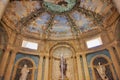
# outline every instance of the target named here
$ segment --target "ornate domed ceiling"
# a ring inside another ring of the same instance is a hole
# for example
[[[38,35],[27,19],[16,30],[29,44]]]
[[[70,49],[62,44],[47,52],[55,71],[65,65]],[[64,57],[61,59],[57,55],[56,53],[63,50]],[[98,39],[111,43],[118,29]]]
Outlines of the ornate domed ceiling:
[[[7,23],[7,25],[11,27],[11,26],[19,33],[29,36],[33,37],[37,37],[41,39],[46,39],[44,38],[51,39],[71,39],[75,38],[80,35],[92,30],[101,29],[99,28],[103,27],[103,23],[107,15],[111,14],[112,12],[111,10],[112,6],[111,2],[108,0],[53,0],[29,1],[23,1],[19,0],[21,1],[11,1],[3,17],[3,21]]]

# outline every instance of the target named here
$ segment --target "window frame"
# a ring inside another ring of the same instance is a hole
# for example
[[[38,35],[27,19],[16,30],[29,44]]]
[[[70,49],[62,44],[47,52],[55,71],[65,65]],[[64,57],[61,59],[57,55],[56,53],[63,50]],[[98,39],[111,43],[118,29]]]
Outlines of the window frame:
[[[103,45],[103,42],[101,37],[99,36],[97,37],[96,37],[86,40],[86,45],[88,49],[94,48],[99,46]],[[93,41],[97,41],[97,44],[91,45],[92,43],[96,43]]]

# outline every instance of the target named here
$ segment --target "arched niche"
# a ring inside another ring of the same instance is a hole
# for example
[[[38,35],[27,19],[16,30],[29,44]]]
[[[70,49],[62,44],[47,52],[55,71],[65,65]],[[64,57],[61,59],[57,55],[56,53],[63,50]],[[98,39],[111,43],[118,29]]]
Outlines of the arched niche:
[[[63,57],[66,61],[66,77],[70,80],[75,80],[76,79],[75,74],[75,70],[76,66],[75,61],[75,56],[74,58],[75,54],[74,48],[72,48],[69,44],[63,43],[64,44],[60,43],[62,44],[58,44],[53,47],[50,52],[50,66],[49,71],[50,75],[49,73],[50,80],[62,80],[60,79],[62,74],[61,73],[60,67],[61,63],[60,64],[61,58],[61,54]]]
[[[98,55],[94,57],[93,58],[91,62],[91,65],[93,77],[94,80],[116,80],[115,74],[112,64],[111,60],[105,55]]]
[[[17,61],[14,67],[14,70],[12,80],[20,80],[20,76],[21,77],[23,73],[22,74],[22,70],[25,64],[26,65],[27,65],[28,72],[27,74],[26,72],[27,76],[26,80],[34,80],[35,67],[36,69],[34,61],[32,59],[25,57],[26,58],[22,58]]]

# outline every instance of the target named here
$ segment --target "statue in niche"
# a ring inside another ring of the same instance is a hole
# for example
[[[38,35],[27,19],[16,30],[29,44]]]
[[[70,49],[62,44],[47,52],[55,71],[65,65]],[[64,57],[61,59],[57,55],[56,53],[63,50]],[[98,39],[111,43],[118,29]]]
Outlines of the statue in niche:
[[[60,63],[60,69],[61,75],[59,80],[68,80],[67,75],[66,77],[67,65],[66,60],[61,54]]]
[[[104,65],[100,65],[102,64],[99,62],[98,63],[98,67],[96,68],[99,74],[102,79],[103,80],[109,80],[109,79],[106,74],[106,69]]]
[[[29,70],[26,64],[25,64],[21,70],[21,75],[19,79],[20,80],[27,80],[27,76],[29,72]]]

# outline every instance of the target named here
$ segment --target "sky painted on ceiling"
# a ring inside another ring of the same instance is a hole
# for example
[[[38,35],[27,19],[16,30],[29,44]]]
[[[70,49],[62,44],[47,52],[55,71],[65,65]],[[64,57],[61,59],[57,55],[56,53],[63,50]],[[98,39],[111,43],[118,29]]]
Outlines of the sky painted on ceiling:
[[[30,22],[30,23],[27,27],[23,27],[23,29],[21,29],[25,31],[26,32],[36,34],[49,34],[49,38],[59,38],[70,37],[72,38],[79,29],[80,34],[88,31],[93,30],[98,28],[99,27],[95,25],[91,18],[87,17],[79,11],[77,10],[79,9],[72,10],[72,11],[67,13],[67,15],[63,14],[57,14],[48,13],[50,12],[46,10],[49,8],[45,8],[47,9],[41,13],[39,17],[37,17],[34,21]],[[37,9],[39,9],[43,7],[40,3],[39,1],[14,1],[9,4],[9,5],[6,12],[5,12],[4,16],[6,16],[9,21],[15,25],[23,18],[27,17],[29,15]],[[101,14],[106,14],[108,13],[104,13],[105,9],[106,11],[107,9],[109,14],[110,10],[110,9],[108,10],[109,3],[108,5],[107,2],[104,2],[104,3],[100,0],[81,0],[79,7],[83,7],[96,13]],[[73,29],[74,28],[78,29],[77,30],[77,31]],[[54,7],[54,9],[57,9],[57,7]],[[68,0],[68,2],[70,1],[72,0]],[[48,5],[50,6],[54,5],[52,4],[53,5]],[[74,22],[74,25],[70,25],[73,24]],[[72,8],[68,9],[71,10],[71,9]]]

